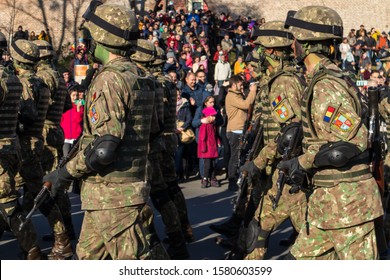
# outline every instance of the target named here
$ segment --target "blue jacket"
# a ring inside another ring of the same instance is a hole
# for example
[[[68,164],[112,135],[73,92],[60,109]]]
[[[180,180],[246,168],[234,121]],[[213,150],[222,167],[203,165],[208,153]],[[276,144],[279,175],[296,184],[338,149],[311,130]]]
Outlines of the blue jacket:
[[[202,87],[197,84],[196,83],[194,90],[193,90],[187,85],[185,85],[182,91],[182,97],[187,98],[185,99],[190,100],[191,96],[195,101],[195,107],[203,106],[202,105],[203,100],[208,96],[211,95],[210,92],[208,92]]]

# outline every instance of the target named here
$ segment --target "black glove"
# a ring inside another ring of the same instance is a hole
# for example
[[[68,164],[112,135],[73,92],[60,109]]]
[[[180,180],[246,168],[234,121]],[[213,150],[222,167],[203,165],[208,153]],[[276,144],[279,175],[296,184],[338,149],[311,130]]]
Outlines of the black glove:
[[[256,179],[259,178],[261,174],[261,170],[255,165],[253,161],[251,161],[247,163],[240,168],[240,172],[247,172],[248,182],[248,184],[251,184],[255,178]]]
[[[51,189],[51,193],[52,197],[55,197],[59,191],[63,190],[68,187],[71,183],[73,179],[73,178],[68,172],[65,166],[61,168],[56,170],[48,174],[43,177],[43,183],[48,182],[52,183]]]
[[[298,158],[294,158],[285,161],[281,161],[277,166],[278,169],[283,170],[286,172],[287,176],[288,177],[286,182],[292,186],[293,187],[302,187],[304,184],[306,177],[307,172],[306,171],[303,167],[301,167],[299,163]]]

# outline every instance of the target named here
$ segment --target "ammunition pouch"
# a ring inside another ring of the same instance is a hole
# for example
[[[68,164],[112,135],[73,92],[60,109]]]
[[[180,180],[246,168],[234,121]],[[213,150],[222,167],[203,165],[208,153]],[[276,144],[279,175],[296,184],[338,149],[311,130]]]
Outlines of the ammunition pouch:
[[[115,161],[116,155],[116,148],[120,145],[121,139],[111,135],[103,135],[105,136],[98,137],[92,142],[89,145],[86,149],[84,153],[85,157],[85,162],[88,168],[93,171],[98,173],[104,170],[104,168],[110,164]]]
[[[351,165],[361,163],[368,163],[367,153],[362,153],[360,149],[356,145],[343,141],[333,143],[329,143],[322,145],[319,151],[315,157],[314,165],[318,168],[329,167],[334,167],[339,168],[345,166],[346,164]]]

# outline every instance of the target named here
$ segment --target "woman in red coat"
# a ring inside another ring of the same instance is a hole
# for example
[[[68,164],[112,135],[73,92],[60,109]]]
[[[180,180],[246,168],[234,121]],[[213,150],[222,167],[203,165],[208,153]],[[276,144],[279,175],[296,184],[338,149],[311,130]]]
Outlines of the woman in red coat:
[[[214,106],[215,100],[213,96],[209,96],[204,100],[205,107],[202,111],[203,118],[208,120],[203,122],[203,120],[199,129],[198,136],[198,158],[204,158],[204,178],[202,179],[201,186],[202,188],[206,188],[210,186],[219,187],[219,183],[216,178],[215,173],[215,159],[218,158],[218,137],[216,123],[216,118],[217,112]]]

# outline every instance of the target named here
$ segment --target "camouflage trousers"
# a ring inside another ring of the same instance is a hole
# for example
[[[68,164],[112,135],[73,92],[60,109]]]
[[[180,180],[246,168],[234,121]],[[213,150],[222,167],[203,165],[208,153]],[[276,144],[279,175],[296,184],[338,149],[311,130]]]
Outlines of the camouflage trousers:
[[[20,170],[15,179],[17,188],[24,187],[23,204],[23,209],[28,212],[33,208],[34,199],[41,189],[42,187],[43,171],[40,160],[43,149],[43,141],[37,138],[31,137],[25,137],[20,139],[21,151],[22,158]],[[48,197],[43,204],[39,208],[42,214],[46,216],[51,227],[54,233],[61,234],[65,232],[65,228],[60,210],[52,198]]]
[[[338,229],[321,229],[309,224],[309,234],[307,234],[307,229],[305,225],[302,226],[297,239],[291,249],[291,253],[296,259],[309,260],[334,260],[338,259],[343,260],[373,260],[378,259],[378,254],[373,220],[365,223],[351,227]]]
[[[151,238],[149,230],[153,221],[152,212],[149,206],[144,206],[138,206],[104,210],[89,210],[85,211],[84,217],[79,240],[76,250],[78,258],[82,260],[99,260],[103,259],[124,260],[152,259],[150,243]]]
[[[289,185],[285,185],[277,207],[274,211],[272,208],[273,204],[270,196],[276,197],[277,191],[277,187],[276,183],[278,178],[278,170],[275,170],[272,177],[272,187],[264,196],[255,214],[255,218],[259,220],[261,231],[261,233],[258,237],[258,244],[261,244],[244,258],[248,260],[257,260],[264,259],[267,249],[267,245],[269,236],[272,231],[289,218],[290,218],[293,225],[296,230],[299,231],[305,221],[306,204],[306,196],[302,191],[295,194],[289,194],[290,187]]]
[[[161,167],[162,165],[162,153],[155,153],[149,156],[149,162],[151,166],[152,173],[150,183],[151,187],[150,196],[152,200],[154,207],[161,213],[162,219],[166,229],[166,233],[171,233],[181,231],[181,226],[178,209],[175,204],[170,195],[168,189],[168,185],[165,183]]]
[[[166,149],[162,153],[160,165],[163,176],[164,181],[167,186],[169,195],[171,199],[176,206],[181,224],[184,230],[189,226],[188,212],[184,195],[179,186],[177,182],[177,178],[175,162],[175,152],[177,148],[177,138],[176,134],[164,134],[163,138],[165,145]]]
[[[19,245],[25,255],[33,247],[37,246],[37,237],[35,229],[31,221],[26,224],[20,232],[19,228],[21,221],[18,216],[22,215],[25,216],[25,213],[17,202],[18,192],[15,186],[15,176],[18,170],[19,160],[17,156],[13,154],[1,155],[0,153],[0,208],[1,214],[0,216],[1,224],[9,227],[15,236],[19,243]]]

